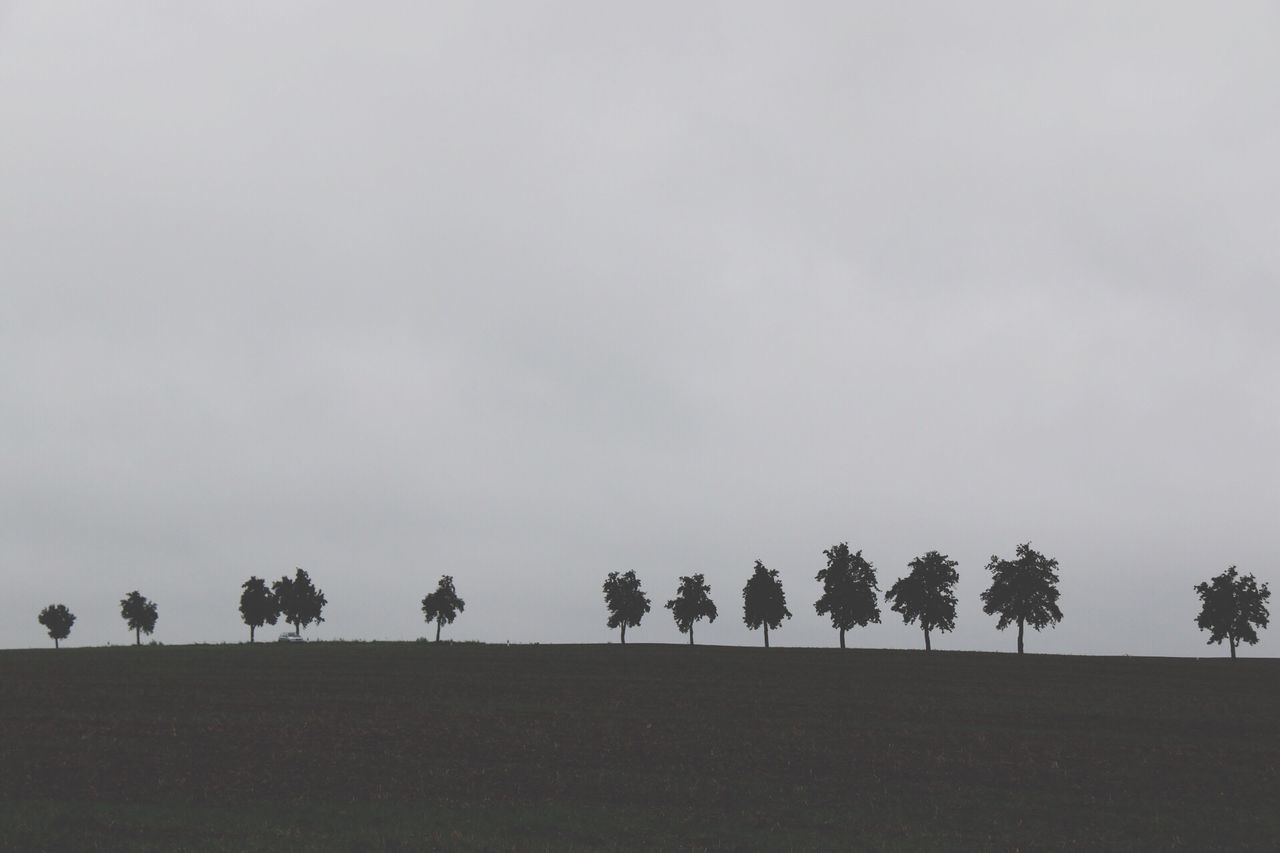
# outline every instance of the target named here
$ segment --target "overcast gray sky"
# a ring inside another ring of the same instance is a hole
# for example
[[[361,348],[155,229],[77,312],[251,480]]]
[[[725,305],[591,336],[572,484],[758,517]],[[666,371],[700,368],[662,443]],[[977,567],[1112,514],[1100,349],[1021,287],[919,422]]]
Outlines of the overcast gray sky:
[[[0,646],[48,646],[36,611],[63,601],[79,616],[70,645],[130,642],[117,601],[135,588],[159,603],[161,642],[239,641],[239,583],[307,568],[331,601],[315,637],[408,639],[429,634],[417,602],[448,572],[469,608],[445,636],[493,641],[608,642],[600,586],[607,571],[635,569],[656,604],[633,641],[681,642],[664,603],[681,574],[705,573],[722,617],[696,634],[704,643],[759,644],[741,622],[741,589],[756,558],[779,570],[795,617],[772,636],[777,645],[829,645],[837,636],[813,611],[824,548],[844,539],[865,552],[887,589],[914,556],[935,548],[959,560],[959,623],[934,648],[1012,650],[1016,638],[980,611],[986,560],[1027,540],[1061,561],[1063,624],[1027,640],[1031,652],[1221,655],[1196,629],[1193,584],[1232,565],[1280,584],[1277,374],[1280,370],[1280,12],[1273,3],[890,3],[3,3],[0,10]],[[852,645],[919,647],[921,635],[885,607],[883,624],[850,634]],[[1244,654],[1275,655],[1280,627]]]

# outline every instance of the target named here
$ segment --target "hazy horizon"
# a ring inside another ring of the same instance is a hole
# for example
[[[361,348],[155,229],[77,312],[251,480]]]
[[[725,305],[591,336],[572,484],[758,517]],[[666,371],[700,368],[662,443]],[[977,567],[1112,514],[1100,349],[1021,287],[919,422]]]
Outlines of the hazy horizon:
[[[247,640],[237,609],[241,582],[306,569],[330,601],[314,638],[407,639],[431,635],[418,603],[448,573],[468,606],[444,638],[496,642],[613,642],[600,590],[607,572],[636,570],[654,608],[628,642],[684,642],[663,606],[681,575],[704,573],[721,618],[695,628],[698,643],[760,645],[741,622],[741,591],[756,558],[780,572],[794,618],[770,635],[776,646],[836,645],[836,630],[813,613],[824,549],[845,540],[875,565],[883,591],[928,549],[959,560],[957,631],[933,636],[934,648],[1012,651],[1017,638],[980,611],[986,561],[1027,541],[1060,562],[1062,625],[1027,637],[1028,653],[1227,656],[1195,627],[1195,585],[1231,566],[1278,585],[1280,296],[1280,9],[1268,4],[1089,3],[1033,8],[1017,3],[659,3],[626,8],[565,1],[499,5],[278,3],[208,6],[0,2],[0,583],[0,648],[53,646],[35,616],[47,603],[67,603],[78,619],[65,647],[131,642],[117,602],[135,588],[159,605],[158,642]],[[882,624],[848,633],[850,646],[920,648],[922,635],[882,604]],[[1275,656],[1277,625],[1242,656]]]

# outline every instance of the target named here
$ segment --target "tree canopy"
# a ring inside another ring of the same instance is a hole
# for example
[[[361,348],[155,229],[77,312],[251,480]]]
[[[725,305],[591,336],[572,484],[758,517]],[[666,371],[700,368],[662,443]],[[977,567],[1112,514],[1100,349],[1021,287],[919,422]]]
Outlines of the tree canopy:
[[[705,618],[710,622],[714,622],[718,615],[716,606],[709,596],[710,586],[705,583],[704,575],[681,576],[675,599],[668,600],[665,606],[672,611],[673,618],[681,633],[688,633],[690,646],[694,643],[693,627],[695,622]]]
[[[135,644],[140,645],[140,633],[153,634],[158,617],[158,609],[156,604],[147,599],[135,590],[121,600],[121,615],[127,622],[128,628],[135,631]]]
[[[1024,652],[1024,628],[1027,623],[1038,631],[1047,626],[1056,625],[1064,617],[1057,603],[1059,597],[1057,568],[1058,562],[1034,550],[1029,542],[1017,546],[1015,560],[1005,560],[993,554],[987,568],[992,574],[991,587],[981,594],[985,614],[999,614],[997,629],[1002,630],[1014,623],[1018,626],[1017,650],[1020,655]]]
[[[789,619],[793,616],[786,606],[785,592],[778,577],[778,571],[767,569],[760,560],[756,560],[753,573],[743,589],[744,622],[752,631],[764,627],[764,646],[769,648],[769,628],[777,629],[784,619]]]
[[[242,586],[243,591],[240,600],[239,609],[245,624],[250,627],[250,642],[254,642],[255,630],[265,624],[275,625],[280,615],[280,605],[274,592],[269,588],[264,580],[252,575]]]
[[[840,543],[823,552],[827,558],[827,566],[816,574],[816,579],[823,584],[823,594],[814,604],[818,615],[829,615],[833,627],[838,628],[840,648],[845,648],[845,632],[855,627],[881,622],[877,594],[878,586],[874,567],[862,557],[862,552],[851,553],[847,543]]]
[[[1221,574],[1195,586],[1194,590],[1201,599],[1201,610],[1195,621],[1199,628],[1210,632],[1209,644],[1219,643],[1224,639],[1228,640],[1232,660],[1236,658],[1236,649],[1240,642],[1256,644],[1258,640],[1256,628],[1267,628],[1270,614],[1265,604],[1271,595],[1267,584],[1258,584],[1253,574],[1240,576],[1236,566],[1231,566]]]
[[[625,645],[626,627],[637,627],[646,613],[650,612],[650,599],[641,591],[641,584],[634,571],[628,571],[624,573],[610,572],[603,585],[606,606],[609,612],[608,628],[621,628],[621,643]]]
[[[60,648],[60,640],[68,637],[76,618],[64,604],[51,604],[40,611],[37,618],[38,622],[47,629],[49,637],[55,640],[55,648]]]
[[[278,602],[280,613],[284,617],[287,624],[294,626],[296,635],[300,636],[301,629],[313,623],[320,623],[324,621],[321,614],[327,600],[322,591],[317,590],[306,571],[296,567],[294,578],[283,576],[272,584],[272,590]]]
[[[452,624],[459,613],[465,609],[465,602],[457,596],[452,576],[445,575],[441,577],[436,590],[426,595],[421,602],[425,620],[429,623],[436,622],[436,641],[439,642],[441,628],[444,623]]]
[[[909,624],[918,621],[923,631],[926,651],[931,650],[930,634],[932,630],[950,631],[954,629],[957,602],[953,589],[958,580],[957,562],[936,551],[930,551],[907,564],[911,572],[897,581],[885,594],[885,599],[892,602],[891,608],[902,615],[904,623]]]

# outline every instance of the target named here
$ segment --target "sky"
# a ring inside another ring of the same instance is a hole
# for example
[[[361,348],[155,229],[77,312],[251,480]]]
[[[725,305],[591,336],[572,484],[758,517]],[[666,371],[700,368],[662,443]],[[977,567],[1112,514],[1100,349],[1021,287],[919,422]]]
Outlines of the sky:
[[[600,588],[608,571],[636,570],[655,605],[629,642],[683,642],[663,604],[684,574],[704,573],[722,615],[696,629],[700,643],[759,644],[741,621],[741,590],[756,559],[779,571],[794,618],[770,634],[774,645],[832,646],[837,633],[813,611],[824,550],[845,540],[874,564],[885,589],[928,549],[958,560],[958,625],[933,648],[1013,651],[1016,638],[980,610],[988,560],[1026,542],[1060,561],[1062,624],[1026,638],[1029,652],[1223,656],[1195,626],[1195,585],[1229,566],[1280,583],[1280,402],[1280,12],[1273,3],[751,3],[0,3],[0,647],[51,646],[35,614],[63,601],[79,617],[67,646],[131,642],[117,602],[137,589],[160,607],[155,639],[167,644],[247,640],[237,608],[241,582],[306,569],[330,601],[314,639],[410,639],[431,635],[418,601],[449,573],[467,607],[444,637],[499,642],[611,642]],[[882,604],[882,623],[849,633],[853,646],[919,648],[922,635]],[[1276,629],[1243,655],[1276,655]]]

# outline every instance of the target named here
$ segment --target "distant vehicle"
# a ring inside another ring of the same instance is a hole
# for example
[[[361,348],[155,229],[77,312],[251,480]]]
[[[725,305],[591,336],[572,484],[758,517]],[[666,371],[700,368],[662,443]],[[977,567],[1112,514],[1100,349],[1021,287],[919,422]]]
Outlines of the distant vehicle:
[[[305,641],[302,637],[292,632],[285,632],[279,635],[278,642],[287,643],[300,643]]]

